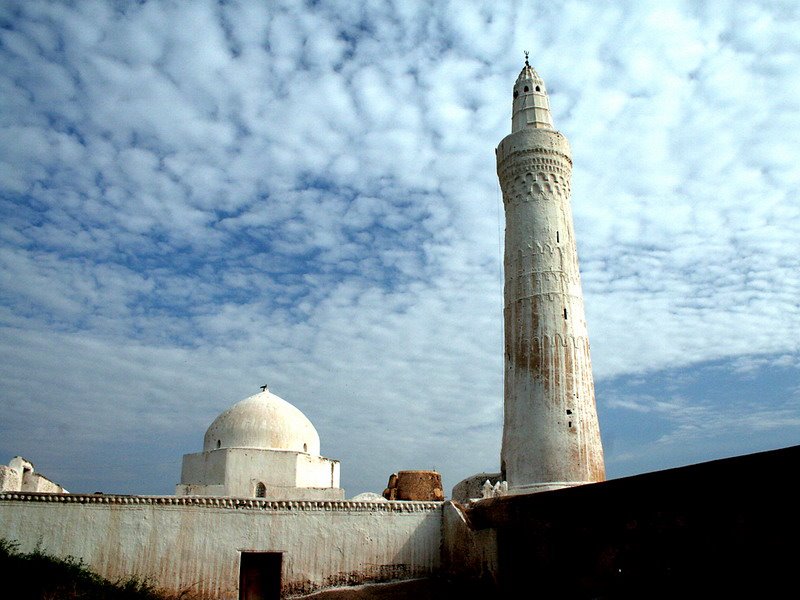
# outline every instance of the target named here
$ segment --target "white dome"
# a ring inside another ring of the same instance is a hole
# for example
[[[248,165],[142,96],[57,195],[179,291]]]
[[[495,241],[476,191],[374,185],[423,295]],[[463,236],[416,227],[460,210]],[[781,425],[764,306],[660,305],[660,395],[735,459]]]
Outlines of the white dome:
[[[237,403],[217,417],[207,430],[204,440],[204,452],[222,448],[243,448],[285,450],[304,452],[318,456],[320,449],[319,435],[310,420],[297,408],[269,391],[265,390]]]

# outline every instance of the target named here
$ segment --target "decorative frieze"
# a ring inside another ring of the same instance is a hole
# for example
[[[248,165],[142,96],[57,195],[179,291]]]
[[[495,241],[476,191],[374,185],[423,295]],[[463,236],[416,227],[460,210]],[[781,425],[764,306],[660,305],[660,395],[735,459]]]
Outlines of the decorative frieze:
[[[27,493],[11,492],[0,494],[0,502],[34,502],[80,504],[132,505],[153,506],[187,506],[205,508],[222,508],[236,510],[258,510],[275,512],[308,511],[351,512],[424,512],[440,510],[443,502],[429,502],[407,501],[384,502],[324,501],[278,501],[253,498],[173,496],[139,496],[92,494],[69,494]]]

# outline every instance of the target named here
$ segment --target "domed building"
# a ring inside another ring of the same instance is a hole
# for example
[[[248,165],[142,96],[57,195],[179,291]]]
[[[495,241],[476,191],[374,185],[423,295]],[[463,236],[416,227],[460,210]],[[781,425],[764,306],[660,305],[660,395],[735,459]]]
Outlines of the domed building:
[[[340,462],[320,456],[320,438],[313,424],[300,410],[271,392],[264,386],[260,392],[237,403],[217,417],[206,431],[203,452],[183,455],[181,482],[176,489],[176,495],[254,497],[285,500],[344,500],[344,491],[340,487]]]

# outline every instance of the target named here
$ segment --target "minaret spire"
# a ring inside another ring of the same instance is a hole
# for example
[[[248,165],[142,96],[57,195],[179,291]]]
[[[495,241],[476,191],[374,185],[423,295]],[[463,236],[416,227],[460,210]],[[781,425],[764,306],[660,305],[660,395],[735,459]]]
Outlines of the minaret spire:
[[[554,129],[550,112],[549,101],[544,82],[529,63],[529,53],[525,50],[525,63],[514,85],[512,119],[512,132],[531,127],[535,128]]]
[[[567,139],[553,128],[544,82],[530,65],[526,51],[526,62],[514,86],[512,133],[504,138],[496,149],[497,171],[502,190],[506,221],[504,271],[505,382],[502,469],[511,493],[535,492],[604,480],[603,455],[594,394],[589,345],[570,202],[571,154]]]

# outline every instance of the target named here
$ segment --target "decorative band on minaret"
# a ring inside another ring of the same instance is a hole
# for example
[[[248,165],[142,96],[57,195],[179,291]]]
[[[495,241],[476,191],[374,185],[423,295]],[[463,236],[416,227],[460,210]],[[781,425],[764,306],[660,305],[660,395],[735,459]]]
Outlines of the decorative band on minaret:
[[[505,343],[504,424],[501,461],[503,476],[508,482],[510,493],[536,492],[605,480],[603,454],[595,401],[589,345],[570,202],[571,154],[567,139],[553,127],[545,84],[528,62],[526,52],[526,62],[513,88],[512,133],[502,140],[496,150],[497,168],[505,206],[504,311]]]

